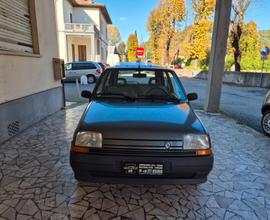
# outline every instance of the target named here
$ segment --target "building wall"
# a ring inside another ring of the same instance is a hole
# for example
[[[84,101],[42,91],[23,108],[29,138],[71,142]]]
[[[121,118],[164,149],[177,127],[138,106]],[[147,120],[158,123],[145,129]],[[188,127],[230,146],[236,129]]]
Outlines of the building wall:
[[[104,17],[99,9],[95,8],[77,7],[73,7],[68,0],[55,0],[57,7],[57,17],[58,31],[59,53],[60,57],[66,61],[64,62],[68,62],[72,61],[72,50],[71,46],[70,39],[79,39],[72,35],[68,35],[65,31],[65,23],[70,23],[70,13],[72,13],[73,23],[88,24],[94,24],[100,32],[98,37],[97,33],[91,37],[89,44],[87,41],[87,48],[90,48],[87,53],[87,59],[92,61],[101,62],[106,62],[108,54],[107,48],[108,44],[107,23]],[[74,44],[79,45],[86,41],[81,38],[77,43],[71,40]],[[98,49],[97,48],[98,44],[97,42],[98,38],[100,41],[100,55],[97,54]],[[76,60],[79,58],[76,52]],[[89,35],[85,35],[85,36],[89,38]],[[69,39],[69,41],[66,40]],[[76,50],[77,53],[77,47]]]
[[[72,53],[72,44],[74,44],[75,48],[75,61],[78,61],[78,46],[81,45],[86,45],[87,57],[87,61],[92,61],[94,60],[94,56],[91,45],[91,38],[93,38],[93,36],[77,36],[69,35],[68,37],[67,35],[68,49],[67,47],[68,55],[68,62],[74,61],[73,60]]]
[[[99,13],[100,13],[98,9],[92,8],[78,7],[74,7],[73,10],[73,23],[80,23],[91,24],[95,24],[99,29]]]
[[[108,40],[107,33],[107,23],[104,17],[100,11],[99,9],[91,8],[79,7],[77,7],[73,9],[73,22],[76,23],[82,23],[95,24],[98,30],[99,30],[100,50],[100,54],[97,54],[98,48],[98,44],[97,42],[98,38],[95,39],[95,51],[96,51],[94,60],[93,57],[91,60],[99,62],[106,62],[108,53],[107,52],[107,44]]]
[[[0,142],[8,138],[1,132],[5,132],[2,129],[6,128],[9,123],[19,118],[23,128],[25,128],[24,124],[27,124],[28,118],[20,116],[28,110],[28,115],[34,117],[36,121],[41,119],[47,116],[46,110],[42,113],[42,108],[46,108],[46,105],[35,106],[33,102],[29,102],[26,110],[17,100],[21,100],[27,97],[31,96],[33,101],[36,98],[35,94],[45,93],[51,95],[55,93],[63,97],[60,81],[54,81],[53,64],[52,59],[58,57],[56,24],[55,19],[54,1],[50,1],[36,0],[36,14],[40,54],[41,55],[26,55],[18,54],[15,52],[11,54],[0,50],[0,108],[1,116],[7,120],[0,120]],[[51,107],[50,114],[60,109],[63,104],[63,100],[56,99]],[[17,114],[12,115],[11,112],[14,112],[14,107]],[[35,116],[39,111],[39,116],[35,117]]]
[[[107,23],[103,15],[102,14],[101,12],[100,15],[100,28],[99,26],[101,38],[105,41],[107,41]]]
[[[54,7],[54,1],[36,1],[36,10],[40,52],[40,56],[35,57],[0,54],[0,77],[4,82],[0,89],[2,95],[0,99],[0,103],[1,103],[15,99],[52,88],[60,86],[60,82],[54,80],[52,60],[54,57],[58,57],[56,29]]]
[[[57,1],[62,1],[63,9],[64,24],[65,23],[73,23],[70,20],[70,15],[71,13],[74,18],[73,11],[73,6],[66,0],[59,0]]]
[[[108,50],[107,52],[108,44],[108,40],[107,25],[108,25],[103,15],[102,14],[101,12],[100,14],[100,33],[101,49],[101,62],[106,63],[106,62],[108,55]]]
[[[67,60],[67,48],[66,50],[67,44],[66,40],[65,27],[65,19],[67,23],[69,23],[67,19],[69,18],[69,14],[72,10],[73,7],[72,6],[67,0],[55,0],[56,22],[57,23],[58,43],[58,49],[59,57],[62,59]]]

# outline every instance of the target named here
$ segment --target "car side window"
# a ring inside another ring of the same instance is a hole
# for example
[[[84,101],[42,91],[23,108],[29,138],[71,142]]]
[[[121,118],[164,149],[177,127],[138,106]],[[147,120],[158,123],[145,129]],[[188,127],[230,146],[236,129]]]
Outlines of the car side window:
[[[98,68],[94,65],[96,64],[90,63],[74,63],[72,66],[72,70],[83,70],[94,69]]]
[[[175,74],[171,76],[172,78],[171,83],[172,81],[172,85],[175,91],[179,94],[182,99],[186,99],[186,95],[183,88],[182,87],[180,81],[179,83],[180,79],[176,76],[178,75]]]
[[[70,63],[65,65],[65,70],[72,70],[72,64]]]

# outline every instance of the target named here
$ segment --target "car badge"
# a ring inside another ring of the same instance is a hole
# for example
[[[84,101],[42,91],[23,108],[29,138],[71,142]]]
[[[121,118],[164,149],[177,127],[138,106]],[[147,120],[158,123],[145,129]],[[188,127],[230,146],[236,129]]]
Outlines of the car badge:
[[[168,150],[169,148],[170,150],[171,144],[170,142],[166,142],[165,144],[165,148]]]

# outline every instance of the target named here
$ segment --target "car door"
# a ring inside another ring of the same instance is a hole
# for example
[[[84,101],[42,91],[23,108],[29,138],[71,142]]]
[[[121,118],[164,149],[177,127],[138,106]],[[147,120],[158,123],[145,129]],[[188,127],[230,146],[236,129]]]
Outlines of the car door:
[[[97,69],[96,65],[92,62],[83,62],[78,65],[77,76],[81,77],[83,75],[87,76],[88,75],[95,75],[96,73],[96,69]]]
[[[77,79],[79,80],[82,75],[85,75],[82,69],[82,64],[80,63],[74,62],[76,63],[72,63],[71,66],[70,70],[68,70],[67,75],[68,80],[72,80],[73,81]]]

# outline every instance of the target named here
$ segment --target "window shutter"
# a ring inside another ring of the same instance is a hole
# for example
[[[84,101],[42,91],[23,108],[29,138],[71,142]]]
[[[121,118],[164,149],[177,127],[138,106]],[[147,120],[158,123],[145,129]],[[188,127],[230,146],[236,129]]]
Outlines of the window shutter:
[[[29,10],[29,0],[0,0],[0,50],[4,50],[24,52],[28,52],[33,53],[32,29]]]

